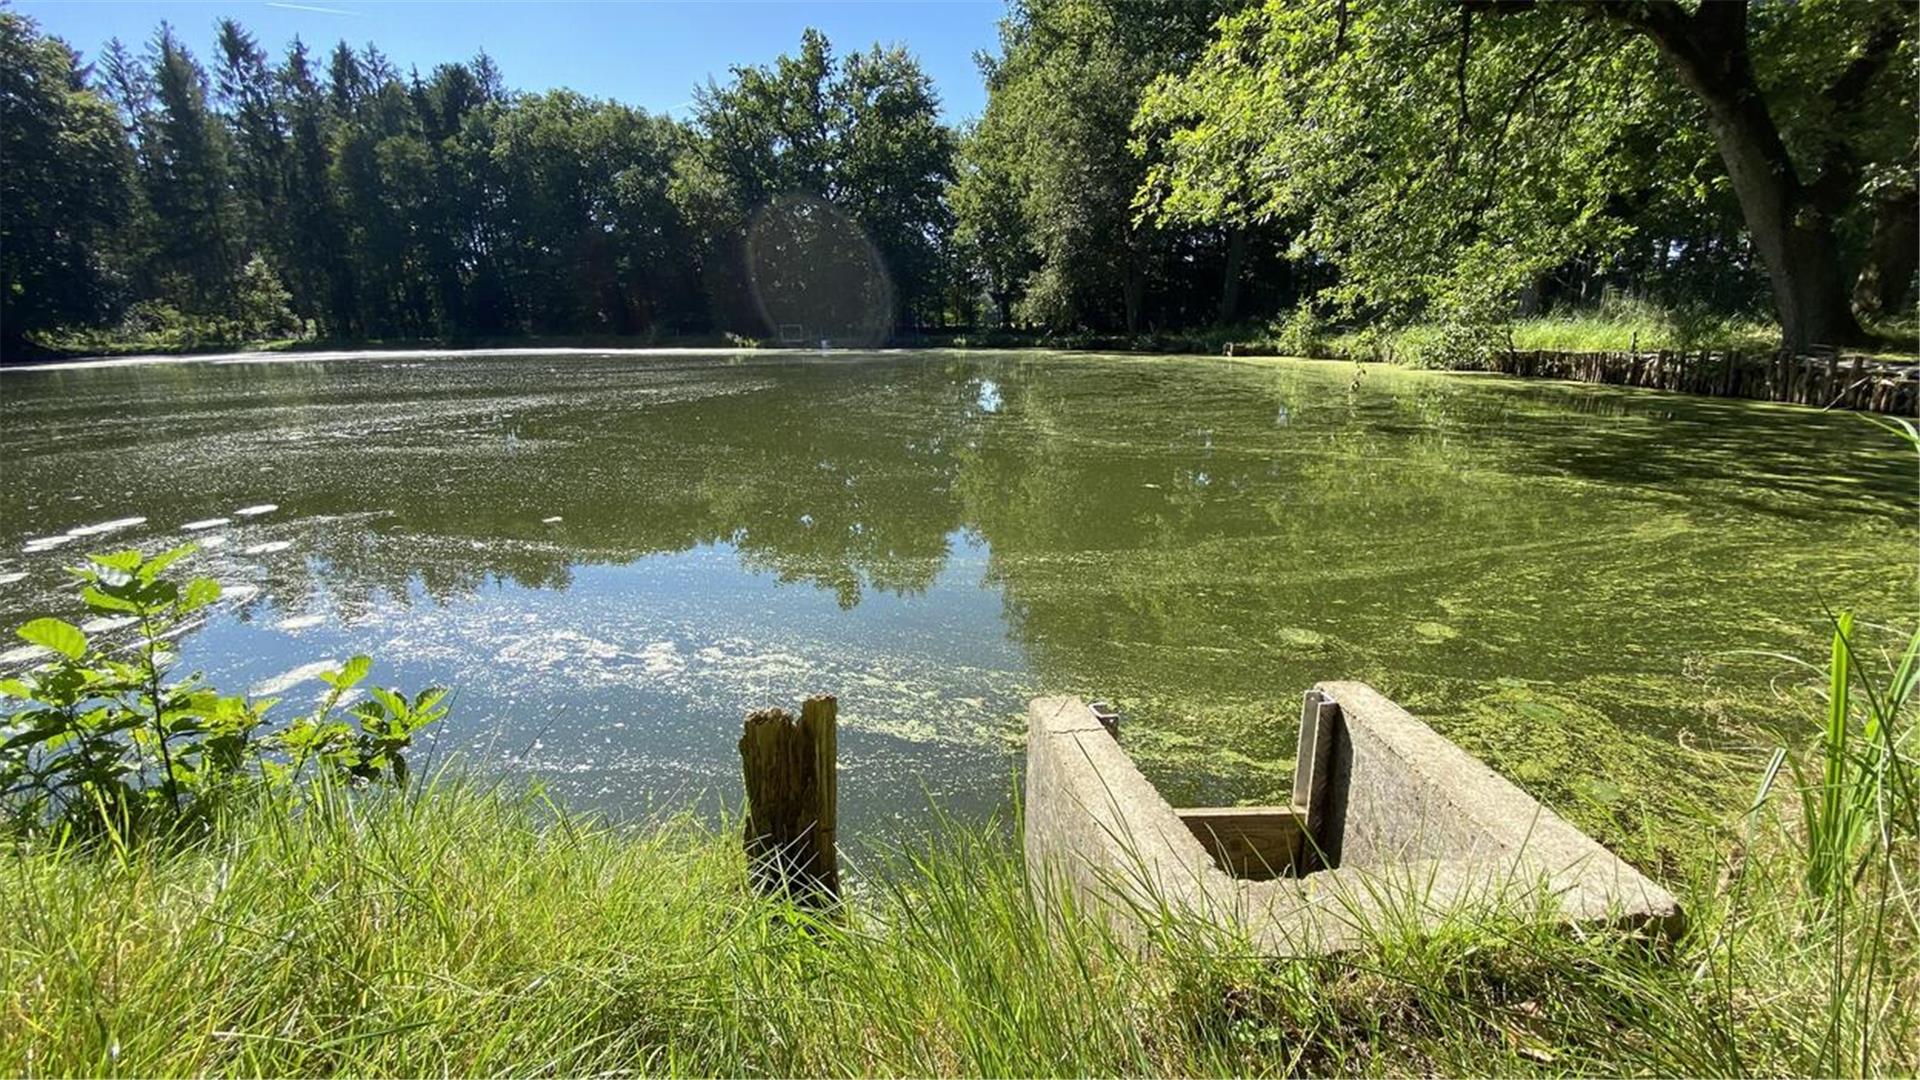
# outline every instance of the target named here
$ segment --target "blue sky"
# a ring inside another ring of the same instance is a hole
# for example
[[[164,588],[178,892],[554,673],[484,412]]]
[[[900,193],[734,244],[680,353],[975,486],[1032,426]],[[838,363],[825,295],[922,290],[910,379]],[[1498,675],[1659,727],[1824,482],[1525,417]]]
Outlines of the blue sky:
[[[805,26],[819,27],[842,54],[877,42],[904,44],[918,56],[939,90],[947,120],[957,122],[980,113],[985,93],[972,57],[976,50],[995,48],[1002,0],[819,0],[805,3],[774,0],[708,0],[704,2],[378,2],[367,0],[16,0],[15,7],[92,58],[115,35],[130,44],[144,42],[162,20],[168,21],[204,61],[213,48],[215,20],[226,15],[241,21],[276,57],[296,34],[313,47],[329,47],[341,37],[358,46],[371,40],[403,69],[468,58],[483,46],[499,63],[509,87],[528,90],[565,87],[684,117],[693,88],[711,77],[724,81],[730,65],[765,63],[795,47]]]

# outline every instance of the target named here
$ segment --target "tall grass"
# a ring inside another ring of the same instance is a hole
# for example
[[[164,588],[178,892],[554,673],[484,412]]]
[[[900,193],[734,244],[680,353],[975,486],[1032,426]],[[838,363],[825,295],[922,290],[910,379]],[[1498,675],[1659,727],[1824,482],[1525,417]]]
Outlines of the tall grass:
[[[1439,324],[1418,324],[1395,328],[1380,327],[1331,335],[1324,340],[1323,351],[1336,356],[1386,360],[1417,367],[1472,368],[1484,366],[1486,349],[1531,351],[1606,352],[1707,349],[1764,352],[1779,348],[1779,327],[1763,319],[1675,312],[1640,302],[1617,299],[1596,308],[1560,311],[1542,315],[1516,318],[1501,327],[1477,328],[1471,333]]]
[[[1488,350],[1594,352],[1718,350],[1768,354],[1781,346],[1780,327],[1770,319],[1753,316],[1667,308],[1624,296],[1610,295],[1598,305],[1514,318],[1499,326],[1452,326],[1434,321],[1401,326],[1376,325],[1336,332],[1316,331],[1304,340],[1288,320],[1277,321],[1258,339],[1296,354],[1394,362],[1416,367],[1474,369],[1486,367]],[[1852,350],[1893,360],[1910,360],[1920,353],[1920,340],[1912,316],[1868,323],[1868,342]]]
[[[1808,890],[1822,903],[1845,899],[1861,876],[1878,866],[1873,856],[1895,844],[1895,834],[1916,834],[1916,807],[1910,748],[1912,727],[1902,728],[1902,720],[1920,674],[1920,631],[1910,636],[1884,684],[1865,676],[1854,654],[1858,646],[1851,613],[1836,616],[1827,675],[1826,716],[1819,735],[1819,779],[1811,781],[1795,759],[1807,849]]]
[[[1835,615],[1827,670],[1826,713],[1819,737],[1817,765],[1793,765],[1800,792],[1806,892],[1812,911],[1807,937],[1829,949],[1833,986],[1822,1019],[1824,1062],[1831,1073],[1871,1070],[1875,1044],[1896,1026],[1900,1037],[1910,1036],[1916,1023],[1912,997],[1881,1001],[1912,967],[1920,922],[1913,889],[1916,843],[1920,843],[1920,784],[1913,757],[1913,704],[1920,677],[1920,628],[1908,634],[1895,655],[1876,665],[1864,653],[1851,614]],[[1920,428],[1902,417],[1877,421],[1920,451]]]
[[[1823,970],[1825,990],[1804,1019],[1804,1042],[1819,1074],[1840,1075],[1875,1072],[1885,1045],[1911,1046],[1916,1035],[1912,969],[1920,930],[1913,889],[1917,827],[1911,720],[1914,691],[1920,672],[1920,629],[1908,634],[1896,654],[1880,665],[1867,661],[1852,615],[1842,613],[1833,618],[1832,643],[1825,672],[1824,715],[1809,753],[1780,750],[1762,780],[1756,811],[1777,781],[1782,761],[1789,763],[1797,790],[1799,816],[1784,831],[1784,840],[1796,846],[1780,861],[1799,866],[1798,889],[1775,888],[1778,911],[1742,912],[1738,891],[1728,917],[1770,921],[1774,935],[1798,945],[1806,970]],[[1740,958],[1730,938],[1725,959],[1730,971]]]
[[[756,894],[731,831],[683,817],[627,828],[569,814],[544,798],[444,779],[414,799],[316,788],[294,804],[239,808],[191,847],[17,847],[0,872],[0,1072],[11,1074],[602,1073],[974,1075],[1643,1072],[1913,1072],[1920,1058],[1898,1003],[1918,993],[1910,919],[1834,927],[1807,919],[1805,878],[1793,828],[1765,828],[1746,852],[1740,902],[1732,902],[1726,866],[1706,852],[1676,882],[1696,928],[1667,954],[1613,931],[1566,932],[1517,912],[1469,912],[1427,931],[1411,920],[1383,920],[1360,951],[1319,960],[1262,960],[1236,932],[1162,913],[1153,950],[1135,951],[1064,892],[1035,897],[1017,851],[997,831],[944,830],[928,841],[859,862],[845,908],[817,913]],[[1859,949],[1870,931],[1879,934],[1868,972]],[[1834,998],[1846,1004],[1837,1026],[1825,1021]]]
[[[1642,304],[1618,305],[1596,311],[1570,311],[1516,320],[1513,329],[1514,348],[1523,350],[1584,351],[1732,349],[1760,352],[1779,348],[1779,327],[1766,320],[1725,316],[1681,315]]]

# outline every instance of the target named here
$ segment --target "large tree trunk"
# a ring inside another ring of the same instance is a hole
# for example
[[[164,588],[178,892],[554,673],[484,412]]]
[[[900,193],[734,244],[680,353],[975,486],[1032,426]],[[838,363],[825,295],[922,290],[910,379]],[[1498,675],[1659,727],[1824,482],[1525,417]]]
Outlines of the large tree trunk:
[[[1651,38],[1682,80],[1705,105],[1709,127],[1726,166],[1749,233],[1767,270],[1785,345],[1793,349],[1858,343],[1864,335],[1852,312],[1833,227],[1834,216],[1857,192],[1857,175],[1850,191],[1843,176],[1826,170],[1810,184],[1801,181],[1757,83],[1748,52],[1746,6],[1738,0],[1706,0],[1694,14],[1672,3],[1618,5],[1608,9]]]
[[[27,350],[27,340],[23,321],[17,314],[0,315],[0,362],[24,360]]]
[[[1123,288],[1124,315],[1126,332],[1131,335],[1139,331],[1143,311],[1147,277],[1144,255],[1136,248],[1128,251]]]
[[[1241,288],[1241,276],[1244,265],[1248,239],[1248,229],[1243,226],[1229,226],[1225,255],[1226,259],[1222,292],[1217,321],[1223,326],[1232,324],[1237,316],[1238,305]]]
[[[1872,231],[1866,260],[1855,286],[1854,303],[1861,311],[1882,316],[1893,316],[1901,313],[1916,270],[1920,268],[1920,196],[1912,187],[1894,187],[1882,192],[1875,200]]]
[[[1795,206],[1800,211],[1787,219],[1794,223],[1785,227],[1779,237],[1769,237],[1754,229],[1756,245],[1768,267],[1771,288],[1782,325],[1783,344],[1798,351],[1813,346],[1838,346],[1860,344],[1866,337],[1851,309],[1847,278],[1841,266],[1831,219],[1820,212]]]

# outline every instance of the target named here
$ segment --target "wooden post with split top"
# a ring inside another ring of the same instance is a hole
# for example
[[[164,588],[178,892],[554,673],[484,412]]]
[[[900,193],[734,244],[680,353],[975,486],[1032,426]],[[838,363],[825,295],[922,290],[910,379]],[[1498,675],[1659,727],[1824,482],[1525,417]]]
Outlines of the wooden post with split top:
[[[748,805],[743,838],[754,882],[766,892],[782,892],[807,901],[834,900],[839,894],[836,842],[837,804],[837,705],[835,697],[822,695],[805,700],[799,718],[781,708],[761,709],[746,716],[740,743]]]

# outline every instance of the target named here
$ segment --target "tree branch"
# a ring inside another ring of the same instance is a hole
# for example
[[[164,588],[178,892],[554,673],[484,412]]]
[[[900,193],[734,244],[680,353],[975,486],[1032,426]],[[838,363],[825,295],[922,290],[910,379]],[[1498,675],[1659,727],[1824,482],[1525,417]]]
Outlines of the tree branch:
[[[1746,0],[1703,0],[1690,20],[1692,29],[1697,39],[1710,47],[1743,48],[1747,35],[1747,20],[1748,8]]]
[[[1823,98],[1837,116],[1856,107],[1878,74],[1886,67],[1897,50],[1901,36],[1900,14],[1896,8],[1888,8],[1894,14],[1880,20],[1869,32],[1858,54],[1823,92]],[[1858,192],[1862,168],[1852,145],[1837,132],[1832,132],[1821,149],[1814,174],[1804,189],[1813,206],[1829,214],[1837,214],[1844,210]]]
[[[1888,64],[1898,49],[1902,28],[1901,5],[1890,5],[1882,10],[1888,13],[1873,27],[1862,44],[1861,51],[1825,91],[1823,95],[1829,104],[1837,110],[1849,109],[1857,104],[1874,79]]]
[[[1467,138],[1470,119],[1467,74],[1472,42],[1471,37],[1471,9],[1463,4],[1459,10],[1459,45],[1455,71],[1458,103],[1458,116],[1455,145],[1453,155],[1456,159],[1463,149]]]
[[[1492,204],[1496,183],[1500,176],[1500,162],[1511,127],[1524,104],[1535,97],[1542,86],[1575,65],[1584,63],[1591,53],[1591,47],[1568,52],[1566,48],[1573,36],[1573,31],[1567,30],[1543,53],[1535,65],[1523,79],[1510,101],[1499,128],[1487,145],[1484,156],[1487,172],[1485,187],[1468,217],[1474,227]]]
[[[1594,7],[1608,18],[1664,43],[1677,44],[1689,38],[1693,19],[1676,0],[1652,0],[1648,2],[1635,2],[1631,0],[1602,0]]]

